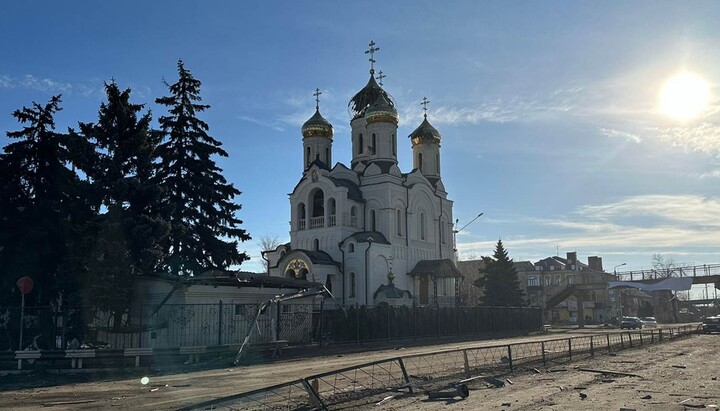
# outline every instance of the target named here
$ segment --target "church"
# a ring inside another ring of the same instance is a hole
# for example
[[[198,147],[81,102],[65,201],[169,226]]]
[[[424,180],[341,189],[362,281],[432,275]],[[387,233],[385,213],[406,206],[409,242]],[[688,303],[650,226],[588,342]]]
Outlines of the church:
[[[426,305],[455,306],[458,285],[462,277],[455,264],[452,207],[441,178],[441,134],[430,123],[427,117],[427,99],[423,100],[424,120],[409,136],[412,152],[413,163],[411,172],[403,173],[398,164],[398,112],[394,98],[376,80],[373,55],[378,49],[372,41],[369,51],[371,66],[369,79],[366,85],[350,99],[348,106],[351,127],[352,155],[349,166],[340,162],[333,164],[333,127],[321,114],[317,89],[315,113],[302,126],[302,176],[290,195],[290,242],[262,254],[268,262],[269,275],[323,283],[342,305]]]

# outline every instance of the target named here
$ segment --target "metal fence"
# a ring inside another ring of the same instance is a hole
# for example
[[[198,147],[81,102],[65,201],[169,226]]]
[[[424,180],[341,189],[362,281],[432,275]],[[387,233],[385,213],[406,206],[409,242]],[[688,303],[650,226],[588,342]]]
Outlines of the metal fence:
[[[460,349],[390,358],[313,375],[290,382],[206,402],[184,408],[184,410],[223,409],[264,410],[329,409],[353,409],[362,398],[406,388],[411,392],[419,387],[446,386],[448,381],[477,376],[498,376],[537,366],[549,367],[620,350],[668,341],[695,333],[697,329],[691,325],[678,328],[604,334]]]
[[[230,304],[220,301],[215,304],[166,304],[162,306],[136,305],[126,312],[118,313],[95,310],[88,307],[26,307],[21,328],[19,307],[0,308],[0,350],[11,350],[31,348],[45,350],[72,348],[80,343],[90,347],[118,349],[143,347],[152,348],[171,348],[189,346],[221,346],[241,343],[250,330],[251,342],[266,342],[282,340],[294,345],[344,343],[359,343],[383,340],[468,335],[505,331],[529,331],[542,329],[542,312],[537,308],[500,307],[372,306],[329,307],[322,304],[293,304],[273,305],[260,312],[252,330],[249,329],[259,309],[257,305],[245,304]],[[22,342],[19,334],[22,327]]]

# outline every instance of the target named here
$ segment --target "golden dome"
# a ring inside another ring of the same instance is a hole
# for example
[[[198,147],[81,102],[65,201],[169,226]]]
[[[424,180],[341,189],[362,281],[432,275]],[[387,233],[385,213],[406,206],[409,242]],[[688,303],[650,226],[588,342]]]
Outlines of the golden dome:
[[[365,118],[368,124],[379,122],[389,122],[397,124],[399,119],[397,111],[391,102],[381,93],[376,100],[365,112]]]
[[[302,133],[303,137],[313,137],[317,136],[322,137],[326,137],[332,139],[334,131],[333,132],[333,127],[327,120],[323,118],[318,109],[316,108],[315,114],[303,124],[302,129]]]
[[[431,143],[440,144],[441,139],[441,135],[428,121],[426,115],[421,125],[410,134],[409,137],[414,145],[425,143]]]

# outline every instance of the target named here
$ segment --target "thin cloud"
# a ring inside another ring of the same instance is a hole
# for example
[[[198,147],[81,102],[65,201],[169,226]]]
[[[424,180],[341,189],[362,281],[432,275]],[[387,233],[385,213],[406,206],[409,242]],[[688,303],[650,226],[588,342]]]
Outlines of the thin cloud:
[[[613,138],[623,138],[629,141],[636,143],[640,143],[642,140],[642,138],[636,134],[631,133],[619,130],[606,128],[601,128],[600,131],[602,135]]]
[[[0,88],[10,89],[21,88],[56,94],[69,94],[87,97],[100,97],[104,96],[104,88],[102,83],[96,86],[83,83],[74,84],[69,82],[46,78],[39,77],[31,74],[27,74],[21,77],[12,77],[5,75],[0,75]]]
[[[281,132],[285,132],[285,129],[276,123],[260,120],[246,115],[238,116],[238,119],[265,127]]]
[[[675,147],[683,148],[687,151],[698,152],[715,155],[720,155],[720,126],[707,122],[695,126],[681,127],[658,127],[648,128],[648,131],[652,133],[662,140],[669,143]]]

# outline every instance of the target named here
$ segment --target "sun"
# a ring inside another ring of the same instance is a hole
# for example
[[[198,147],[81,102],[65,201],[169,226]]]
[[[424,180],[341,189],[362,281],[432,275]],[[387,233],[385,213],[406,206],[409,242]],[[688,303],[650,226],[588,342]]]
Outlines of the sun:
[[[686,72],[682,72],[668,79],[663,86],[659,97],[660,111],[664,114],[672,118],[682,121],[690,120],[703,114],[707,109],[710,98],[710,87],[708,82],[701,77],[695,74]]]

